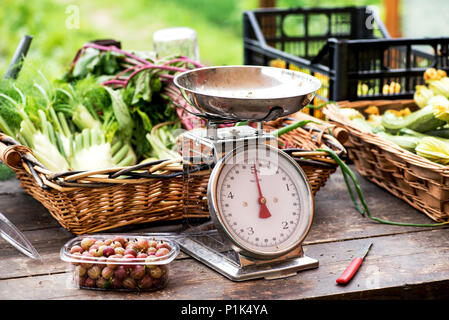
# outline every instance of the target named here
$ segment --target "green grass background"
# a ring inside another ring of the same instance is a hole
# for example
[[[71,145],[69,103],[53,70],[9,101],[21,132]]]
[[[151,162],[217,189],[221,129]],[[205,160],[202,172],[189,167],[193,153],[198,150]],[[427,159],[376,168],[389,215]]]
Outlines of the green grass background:
[[[157,29],[179,26],[186,26],[195,29],[198,35],[201,61],[208,65],[243,64],[242,24],[242,11],[258,8],[258,0],[130,0],[125,1],[107,0],[41,0],[37,1],[23,0],[0,0],[0,72],[4,72],[22,36],[28,34],[34,37],[27,60],[36,62],[49,77],[59,77],[73,58],[77,50],[87,41],[102,38],[112,38],[121,41],[124,49],[144,50],[153,51],[152,35]],[[277,0],[277,7],[314,7],[321,6],[330,7],[352,5],[381,5],[381,0],[367,1],[331,0]],[[79,15],[79,28],[69,28],[72,16],[74,7]]]
[[[185,26],[195,29],[197,33],[201,60],[205,65],[227,65],[243,63],[242,16],[243,10],[251,10],[258,7],[259,0],[86,0],[0,0],[0,77],[5,72],[21,38],[25,35],[31,35],[33,38],[24,69],[21,74],[25,78],[27,70],[39,68],[49,79],[60,78],[69,65],[78,49],[89,40],[111,38],[121,41],[125,50],[153,51],[152,35],[155,31],[162,28]],[[277,6],[281,8],[292,7],[331,7],[353,5],[380,5],[381,0],[365,1],[340,0],[336,1],[324,0],[277,0]],[[0,181],[12,177],[12,172],[0,164]],[[75,21],[80,23],[75,26],[71,23]]]

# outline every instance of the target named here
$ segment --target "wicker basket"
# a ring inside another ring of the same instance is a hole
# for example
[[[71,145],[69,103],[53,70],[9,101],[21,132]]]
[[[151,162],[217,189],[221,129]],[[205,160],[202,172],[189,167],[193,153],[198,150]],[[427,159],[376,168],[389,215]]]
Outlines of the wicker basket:
[[[347,149],[350,158],[361,175],[380,186],[425,214],[433,220],[439,222],[449,221],[449,167],[435,163],[406,150],[387,140],[375,134],[364,132],[352,125],[350,121],[339,113],[337,105],[333,104],[324,108],[324,113],[331,122],[347,130],[349,136],[344,145]],[[369,106],[377,106],[381,114],[389,109],[400,110],[408,107],[412,111],[419,109],[413,100],[380,100],[376,101],[339,102],[338,107],[343,108],[354,108],[366,115],[363,111]]]
[[[23,189],[48,209],[50,213],[62,227],[75,234],[86,234],[115,228],[127,225],[161,221],[175,220],[187,217],[209,217],[206,197],[209,171],[192,173],[187,180],[183,174],[182,160],[162,161],[142,164],[130,167],[109,169],[97,171],[55,173],[48,170],[39,163],[28,148],[20,145],[10,137],[0,134],[0,159],[15,171]],[[306,128],[299,128],[280,137],[282,144],[305,170],[314,194],[323,186],[329,177],[336,170],[337,164],[326,154],[313,151],[319,148],[328,147],[340,153],[346,152],[341,144],[335,138],[328,134],[329,126],[309,123]],[[266,124],[266,128],[277,128],[290,120],[283,119]],[[299,117],[310,117],[304,114]]]

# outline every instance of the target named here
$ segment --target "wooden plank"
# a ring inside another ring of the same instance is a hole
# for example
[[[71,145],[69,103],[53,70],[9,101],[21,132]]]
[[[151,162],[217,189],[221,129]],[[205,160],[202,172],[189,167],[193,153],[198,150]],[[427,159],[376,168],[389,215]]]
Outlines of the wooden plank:
[[[13,178],[8,180],[0,182],[0,195],[5,195],[17,193],[24,193],[23,188],[22,190],[17,179]]]
[[[397,38],[401,37],[400,22],[400,0],[384,0],[383,2],[385,10],[385,23],[386,27],[389,32],[391,37],[393,38]]]
[[[331,178],[326,185],[318,194],[315,201],[316,210],[315,217],[311,231],[304,244],[311,244],[354,239],[361,239],[376,236],[421,231],[427,228],[404,227],[392,226],[379,224],[361,216],[354,208],[351,202],[342,178],[341,174],[338,170]],[[19,192],[9,196],[0,195],[0,208],[11,221],[16,224],[41,254],[58,252],[64,243],[75,236],[62,228],[39,203],[24,193]],[[431,222],[427,217],[400,200],[359,176],[359,180],[366,196],[367,201],[374,215],[389,219],[393,219],[410,222]],[[18,265],[27,264],[27,258],[0,238],[0,268],[2,278],[15,277],[20,276],[21,269],[11,270],[7,257],[22,260]],[[179,231],[181,227],[178,222],[133,226],[107,231],[113,233],[167,232],[174,231]]]
[[[409,232],[413,232],[434,228],[432,227],[410,227],[381,224],[361,215],[356,209],[352,202],[342,175],[339,168],[330,178],[324,187],[319,190],[315,198],[315,213],[313,225],[305,243],[312,243],[344,240],[349,239],[365,238],[374,236]],[[409,223],[414,223],[429,224],[434,222],[424,214],[413,208],[402,200],[397,198],[388,192],[367,180],[355,171],[354,167],[350,166],[356,176],[364,195],[372,216],[381,218],[392,221],[397,221]]]
[[[59,223],[52,217],[45,207],[43,207],[40,203],[24,192],[15,192],[11,194],[0,194],[0,211],[18,228],[23,231],[58,227]]]
[[[310,233],[306,239],[306,244],[362,238],[380,235],[420,231],[426,228],[389,226],[380,224],[363,217],[355,210],[353,205],[350,201],[340,173],[339,171],[331,177],[326,186],[318,193],[315,201],[316,209],[314,222]],[[23,194],[15,194],[7,196],[0,196],[0,206],[7,217],[23,231],[27,237],[38,250],[56,249],[75,236],[61,227],[39,203],[27,195]],[[411,207],[363,178],[359,177],[363,189],[373,214],[388,219],[394,219],[409,222],[427,223],[432,222],[426,216]],[[162,223],[134,226],[107,231],[107,233],[150,232],[161,232],[180,231],[182,227],[177,221],[170,223]],[[0,249],[0,256],[16,255],[17,251],[8,245],[2,245]],[[0,238],[0,244],[4,241]]]
[[[130,297],[140,299],[191,299],[193,295],[199,299],[263,299],[364,298],[371,297],[378,298],[397,295],[415,297],[431,297],[437,294],[442,295],[448,287],[448,247],[444,241],[447,229],[404,227],[383,225],[360,216],[351,203],[341,174],[338,170],[319,192],[315,200],[316,210],[315,219],[305,246],[306,253],[320,261],[320,267],[287,279],[275,280],[276,286],[270,281],[260,280],[238,283],[230,281],[196,261],[183,255],[173,262],[172,281],[167,289],[158,293],[147,293],[140,295],[117,293],[99,293],[95,291],[73,289],[69,287],[70,265],[59,260],[59,250],[64,243],[75,236],[62,228],[58,224],[41,205],[18,189],[10,194],[0,194],[0,210],[18,226],[36,247],[44,259],[44,263],[40,265],[22,255],[0,238],[0,297],[24,299],[62,299],[66,297],[120,299]],[[384,218],[410,222],[429,223],[429,219],[405,203],[357,175],[373,215]],[[335,279],[346,266],[354,254],[367,239],[374,239],[375,245],[356,278],[346,287],[335,286]],[[146,232],[179,230],[179,222],[123,227],[120,232]],[[375,265],[367,264],[371,259]],[[368,274],[363,275],[364,268]]]
[[[153,293],[116,293],[74,289],[70,282],[71,273],[63,273],[11,279],[0,281],[0,299],[64,299],[68,298],[127,299],[230,299],[288,299],[358,298],[371,299],[414,297],[410,294],[419,294],[419,298],[449,298],[449,245],[446,240],[448,230],[433,230],[419,232],[376,237],[372,249],[353,280],[346,286],[336,285],[335,280],[366,241],[365,239],[351,240],[339,242],[321,243],[305,246],[306,255],[318,258],[320,262],[319,268],[302,272],[298,275],[283,279],[273,280],[255,280],[238,283],[230,281],[203,265],[191,259],[175,260],[172,264],[170,284],[165,290]]]
[[[399,233],[419,230],[415,227],[402,227],[382,225],[362,217],[354,208],[342,176],[340,170],[336,171],[318,193],[315,199],[315,219],[311,232],[307,238],[308,242],[340,240],[382,234]],[[0,194],[0,210],[22,231],[59,227],[58,223],[41,204],[18,189],[12,194],[4,195]],[[362,177],[356,173],[367,202],[373,215],[387,219],[419,223],[432,223],[432,221],[423,214]],[[151,232],[147,230],[165,230],[169,231],[180,230],[176,222],[167,223],[167,222],[129,226],[113,230],[105,231],[109,233],[116,232]]]
[[[259,8],[272,8],[276,7],[276,0],[259,0]]]

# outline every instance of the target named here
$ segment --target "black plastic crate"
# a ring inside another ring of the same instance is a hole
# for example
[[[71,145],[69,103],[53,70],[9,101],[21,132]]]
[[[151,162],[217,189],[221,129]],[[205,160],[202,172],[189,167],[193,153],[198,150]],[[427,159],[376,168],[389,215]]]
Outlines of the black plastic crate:
[[[419,38],[417,39],[390,39],[368,40],[346,40],[328,39],[328,45],[329,69],[333,71],[330,78],[332,84],[329,99],[334,101],[343,100],[400,99],[412,99],[416,85],[424,84],[423,74],[426,69],[432,67],[449,71],[449,38]],[[388,85],[393,83],[400,84],[396,90]],[[369,89],[361,89],[361,84],[366,85]]]
[[[314,75],[322,81],[322,87],[317,94],[316,104],[326,101],[381,99],[403,99],[412,98],[416,85],[423,83],[423,73],[429,66],[449,71],[448,56],[448,48],[449,38],[399,39],[392,39],[379,17],[367,7],[345,7],[341,8],[327,8],[261,9],[243,12],[244,63],[248,65],[269,65],[297,70]]]

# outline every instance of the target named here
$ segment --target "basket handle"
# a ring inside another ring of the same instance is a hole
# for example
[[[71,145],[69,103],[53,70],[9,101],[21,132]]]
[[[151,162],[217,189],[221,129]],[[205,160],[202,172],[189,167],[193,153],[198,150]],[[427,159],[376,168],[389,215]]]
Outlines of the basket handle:
[[[17,143],[15,140],[4,134],[0,133],[0,160],[8,166],[12,168],[17,169],[22,167],[22,154],[30,151],[28,148]]]
[[[0,142],[0,158],[4,164],[5,163],[8,166],[16,169],[21,167],[22,159],[20,153],[16,150],[15,146],[7,146],[4,144]]]
[[[340,143],[344,145],[347,141],[349,138],[349,134],[347,130],[345,128],[337,126],[334,126],[334,127],[330,129],[332,133],[332,134]]]

